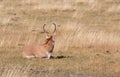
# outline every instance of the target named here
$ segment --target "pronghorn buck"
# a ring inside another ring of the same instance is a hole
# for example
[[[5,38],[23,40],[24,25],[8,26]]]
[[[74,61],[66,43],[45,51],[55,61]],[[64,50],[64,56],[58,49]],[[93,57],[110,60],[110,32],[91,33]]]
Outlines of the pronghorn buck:
[[[54,48],[55,42],[55,37],[56,29],[56,25],[57,24],[53,23],[54,27],[55,27],[53,32],[51,33],[50,33],[45,30],[46,24],[43,25],[43,32],[41,33],[46,33],[46,39],[44,43],[43,44],[39,44],[33,45],[24,46],[23,49],[22,53],[23,57],[28,58],[36,57],[41,58],[46,58],[50,59]]]

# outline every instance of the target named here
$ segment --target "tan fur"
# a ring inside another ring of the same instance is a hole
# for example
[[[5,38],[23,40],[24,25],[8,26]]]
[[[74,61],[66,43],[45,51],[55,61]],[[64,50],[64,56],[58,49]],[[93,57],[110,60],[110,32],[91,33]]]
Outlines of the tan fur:
[[[54,33],[52,34],[48,34],[47,32],[47,36],[44,44],[38,44],[32,45],[24,46],[22,52],[23,57],[30,58],[35,57],[44,58],[42,57],[47,57],[49,59],[53,51],[55,42],[54,37]]]

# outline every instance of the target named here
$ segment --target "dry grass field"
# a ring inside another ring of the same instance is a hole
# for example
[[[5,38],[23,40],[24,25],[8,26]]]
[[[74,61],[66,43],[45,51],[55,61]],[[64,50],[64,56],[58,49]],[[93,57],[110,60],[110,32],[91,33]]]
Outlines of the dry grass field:
[[[120,0],[0,0],[0,77],[120,77]],[[56,36],[55,47],[53,55],[55,58],[49,60],[44,58],[42,59],[35,58],[31,59],[26,59],[21,56],[21,48],[25,45],[33,44],[38,43],[43,43],[43,42],[45,38],[45,34],[41,34],[43,24],[47,23],[47,29],[49,32],[51,31],[53,26],[52,25],[53,22],[57,24],[57,31]]]

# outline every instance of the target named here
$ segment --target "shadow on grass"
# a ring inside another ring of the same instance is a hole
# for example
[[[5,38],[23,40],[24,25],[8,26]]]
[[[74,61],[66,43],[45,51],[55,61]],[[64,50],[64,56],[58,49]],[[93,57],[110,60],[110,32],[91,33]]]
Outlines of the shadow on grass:
[[[72,58],[72,56],[66,56],[60,55],[62,56],[55,56],[57,57],[51,56],[51,59],[61,59],[68,58]]]

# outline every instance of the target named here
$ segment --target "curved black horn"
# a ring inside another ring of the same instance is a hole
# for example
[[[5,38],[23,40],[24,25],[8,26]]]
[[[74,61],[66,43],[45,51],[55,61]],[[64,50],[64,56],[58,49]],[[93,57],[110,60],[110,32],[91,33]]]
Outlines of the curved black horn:
[[[54,27],[55,27],[53,33],[56,31],[56,25],[57,24],[53,23]]]
[[[40,33],[48,33],[45,29],[46,24],[44,24],[43,27],[43,32]]]

